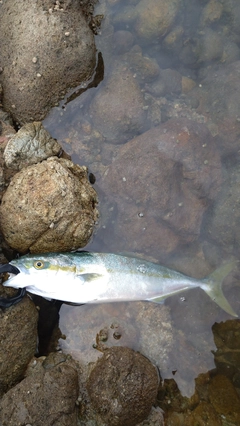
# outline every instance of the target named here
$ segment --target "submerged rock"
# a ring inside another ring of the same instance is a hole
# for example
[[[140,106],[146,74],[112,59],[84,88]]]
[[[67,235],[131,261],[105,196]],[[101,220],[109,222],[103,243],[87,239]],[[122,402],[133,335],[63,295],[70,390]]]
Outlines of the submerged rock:
[[[139,85],[134,77],[134,73],[121,62],[116,61],[110,76],[106,80],[104,84],[100,88],[90,105],[90,112],[94,126],[96,131],[100,132],[107,141],[113,143],[123,143],[130,139],[133,135],[138,134],[143,131],[146,114],[144,107],[144,99]]]
[[[4,152],[4,159],[7,167],[12,169],[19,170],[29,165],[37,163],[51,156],[57,155],[61,152],[61,148],[56,139],[53,139],[47,131],[43,127],[41,122],[32,122],[34,123],[29,123],[23,126],[8,142]]]
[[[28,424],[42,426],[58,425],[59,426],[77,426],[76,403],[78,395],[78,375],[76,366],[72,361],[68,361],[62,354],[54,354],[54,360],[51,353],[44,361],[33,360],[28,372],[28,376],[6,394],[3,397],[0,403],[0,422],[2,426],[24,426]]]
[[[41,163],[25,168],[15,175],[3,197],[0,214],[2,231],[5,239],[10,246],[22,253],[28,251],[32,252],[63,251],[72,250],[86,245],[92,234],[99,213],[96,208],[97,194],[88,181],[87,168],[75,165],[69,160],[51,157]]]
[[[128,348],[122,347],[113,347],[104,351],[103,356],[98,361],[90,374],[87,387],[90,399],[95,409],[100,415],[103,420],[109,425],[120,426],[132,426],[136,425],[147,417],[156,399],[159,382],[158,374],[156,369],[146,357]]]
[[[6,110],[10,111],[15,120],[23,124],[30,121],[43,119],[51,107],[55,105],[65,94],[67,90],[77,86],[92,75],[95,65],[95,55],[96,51],[93,34],[81,9],[80,2],[72,0],[65,0],[58,3],[51,1],[47,2],[26,0],[22,3],[16,0],[7,0],[0,3],[0,16],[1,38],[0,61],[2,67],[1,80],[3,88],[3,105]]]
[[[152,43],[160,37],[165,35],[170,29],[176,17],[180,4],[180,0],[141,0],[138,4],[136,8],[136,12],[137,18],[134,27],[136,34],[143,42],[148,43]]]
[[[172,252],[178,245],[193,242],[198,238],[204,212],[218,193],[221,183],[221,164],[219,154],[215,147],[215,142],[205,125],[186,119],[172,119],[167,122],[153,128],[132,140],[121,147],[115,160],[111,165],[107,167],[101,180],[100,185],[111,203],[117,203],[117,212],[114,216],[114,228],[102,229],[102,234],[111,246],[111,250],[143,251],[159,258],[160,253],[166,254]],[[111,239],[109,239],[109,232],[111,232]]]

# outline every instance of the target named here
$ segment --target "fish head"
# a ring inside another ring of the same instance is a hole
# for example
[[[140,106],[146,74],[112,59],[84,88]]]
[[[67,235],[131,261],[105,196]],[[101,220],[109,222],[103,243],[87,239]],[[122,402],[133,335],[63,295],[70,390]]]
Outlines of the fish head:
[[[56,253],[48,253],[46,254],[42,254],[26,255],[12,261],[5,266],[9,268],[9,270],[5,269],[5,272],[9,272],[9,276],[8,280],[4,282],[4,285],[9,287],[20,288],[27,287],[29,291],[34,288],[41,288],[44,292],[45,285],[49,287],[50,283],[54,286],[56,282],[60,283],[62,277],[66,283],[66,278],[75,274],[75,267],[67,255]]]

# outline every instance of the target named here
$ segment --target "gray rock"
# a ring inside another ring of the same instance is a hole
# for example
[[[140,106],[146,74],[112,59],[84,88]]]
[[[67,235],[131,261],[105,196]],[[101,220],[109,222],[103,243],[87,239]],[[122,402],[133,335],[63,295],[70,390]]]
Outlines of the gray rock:
[[[229,253],[234,253],[236,249],[240,244],[240,215],[239,211],[240,199],[240,170],[239,165],[235,166],[231,166],[227,173],[225,171],[225,180],[218,198],[205,220],[205,225],[204,229],[206,238],[215,243],[219,248],[219,246],[223,248]]]
[[[56,140],[52,138],[48,132],[43,127],[41,122],[32,122],[34,123],[29,123],[23,126],[8,142],[4,152],[4,159],[7,167],[12,169],[19,170],[30,165],[37,163],[49,157],[59,154],[61,150],[61,147]]]
[[[96,208],[97,194],[88,181],[87,168],[75,165],[69,160],[51,157],[41,163],[24,168],[14,176],[2,199],[1,212],[1,222],[3,235],[10,246],[22,253],[29,250],[33,252],[62,251],[72,250],[86,245],[92,234],[99,213]]]
[[[134,28],[136,32],[136,36],[140,38],[142,42],[149,43],[153,43],[155,40],[164,35],[170,30],[178,12],[180,5],[180,0],[141,0],[138,4],[136,8],[136,12],[137,18],[134,24]]]
[[[59,5],[52,1],[47,2],[27,0],[20,2],[16,0],[4,0],[0,6],[1,47],[0,52],[0,63],[3,68],[1,75],[1,81],[3,88],[3,105],[6,110],[10,111],[15,120],[22,124],[35,120],[42,120],[52,106],[59,102],[69,88],[76,87],[92,75],[95,65],[95,55],[96,51],[93,34],[81,9],[80,2],[72,0],[65,0]]]
[[[0,339],[1,343],[0,348],[0,395],[1,395],[23,378],[25,371],[30,360],[35,354],[37,347],[37,329],[38,313],[32,301],[26,296],[21,302],[9,308],[9,309],[0,311]],[[11,296],[14,291],[11,289],[1,289],[1,296],[6,297],[6,293]]]
[[[147,417],[156,399],[159,382],[158,374],[156,369],[146,357],[128,348],[122,347],[113,347],[104,351],[103,356],[98,361],[90,374],[87,386],[91,401],[95,409],[100,415],[103,420],[109,425],[120,426],[132,426],[136,425]]]
[[[0,422],[2,426],[26,426],[24,425],[49,426],[55,425],[62,426],[77,426],[76,404],[75,406],[78,395],[78,375],[76,367],[74,363],[65,359],[61,354],[54,354],[54,360],[48,360],[49,357],[43,361],[33,360],[30,374],[23,380],[6,394],[5,394],[0,403]]]
[[[220,158],[215,146],[215,142],[205,125],[191,120],[174,118],[142,134],[121,147],[115,160],[105,171],[100,182],[101,187],[107,196],[110,203],[117,203],[117,212],[114,216],[114,226],[111,230],[109,223],[101,231],[112,251],[141,251],[156,257],[173,252],[178,245],[193,242],[198,238],[204,212],[216,196],[221,184],[221,165]]]
[[[121,62],[116,61],[110,75],[95,96],[90,105],[90,111],[95,129],[100,132],[107,141],[111,143],[122,143],[132,138],[135,134],[139,134],[144,128],[144,124],[146,116],[146,112],[144,109],[144,101],[142,92],[138,83],[134,77],[134,73]]]

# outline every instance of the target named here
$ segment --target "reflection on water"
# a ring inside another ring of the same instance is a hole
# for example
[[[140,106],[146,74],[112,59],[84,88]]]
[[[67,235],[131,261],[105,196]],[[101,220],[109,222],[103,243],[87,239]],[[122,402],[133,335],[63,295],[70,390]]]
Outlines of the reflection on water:
[[[96,13],[105,15],[96,43],[104,61],[104,80],[64,106],[52,110],[44,125],[62,144],[75,161],[87,165],[97,179],[96,184],[100,201],[101,221],[95,236],[88,249],[94,251],[132,251],[145,257],[152,256],[155,260],[195,277],[206,276],[224,261],[238,257],[240,244],[239,237],[239,214],[240,192],[239,187],[240,77],[240,9],[239,2],[234,0],[131,0],[100,0]],[[161,406],[165,409],[168,424],[224,424],[239,424],[240,361],[239,354],[239,320],[232,320],[208,299],[202,291],[197,289],[169,299],[164,306],[142,303],[73,307],[63,306],[60,313],[60,327],[67,339],[60,342],[63,350],[74,353],[84,364],[101,355],[93,346],[99,332],[106,345],[126,345],[141,351],[158,365],[165,380],[164,393],[159,397]],[[236,312],[240,313],[239,273],[235,271],[225,281],[224,291]],[[114,331],[121,334],[119,339],[114,339]],[[227,399],[229,408],[221,402]]]

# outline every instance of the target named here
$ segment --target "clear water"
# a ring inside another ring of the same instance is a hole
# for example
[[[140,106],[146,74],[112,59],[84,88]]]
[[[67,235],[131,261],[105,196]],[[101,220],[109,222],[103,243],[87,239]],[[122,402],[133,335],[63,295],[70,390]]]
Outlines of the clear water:
[[[43,124],[78,164],[87,165],[96,178],[95,187],[99,195],[100,222],[91,243],[85,248],[91,251],[133,252],[138,256],[154,260],[197,278],[206,276],[225,261],[239,258],[239,225],[240,179],[239,156],[240,111],[239,90],[240,9],[237,2],[225,0],[220,1],[179,1],[179,8],[164,34],[145,35],[144,28],[150,12],[143,0],[99,2],[95,13],[105,15],[96,42],[100,55],[96,72],[95,87],[91,87],[69,102],[65,100],[59,107],[53,109]],[[146,302],[125,303],[75,307],[64,305],[60,313],[60,328],[66,339],[59,339],[62,349],[72,353],[84,364],[96,360],[101,354],[94,347],[98,334],[103,345],[125,345],[141,351],[159,367],[162,377],[168,384],[160,405],[182,424],[183,418],[177,414],[187,407],[192,410],[196,406],[190,398],[187,403],[183,396],[192,397],[196,389],[201,403],[209,400],[226,424],[238,424],[239,414],[234,405],[235,414],[229,414],[225,408],[218,412],[216,398],[205,395],[213,376],[224,376],[236,397],[240,394],[240,320],[233,319],[214,304],[202,290],[195,289],[168,299],[164,305],[153,305]],[[172,170],[167,158],[168,146],[163,149],[170,172],[165,174],[170,184],[161,183],[158,159],[144,148],[142,152],[127,142],[158,127],[160,144],[165,135],[174,130],[169,121],[178,119],[189,120],[199,126],[193,131],[184,123],[175,140],[184,154],[172,153],[172,146],[168,139],[170,159],[176,162]],[[239,274],[237,268],[224,282],[224,291],[233,308],[240,316],[240,297]],[[187,193],[195,172],[199,171],[199,182]],[[179,388],[181,401],[177,390],[172,390],[169,379],[173,379]],[[128,155],[132,155],[130,162],[122,149],[129,145]],[[141,162],[142,168],[137,177],[134,172]],[[161,1],[162,9],[172,2]],[[207,149],[206,157],[202,157],[202,150]],[[200,142],[202,149],[194,149]],[[145,18],[141,15],[145,6]],[[153,9],[157,2],[151,2]],[[173,175],[179,167],[179,174]]]

